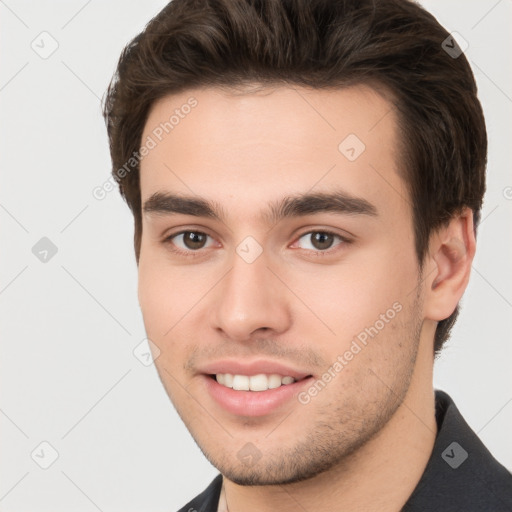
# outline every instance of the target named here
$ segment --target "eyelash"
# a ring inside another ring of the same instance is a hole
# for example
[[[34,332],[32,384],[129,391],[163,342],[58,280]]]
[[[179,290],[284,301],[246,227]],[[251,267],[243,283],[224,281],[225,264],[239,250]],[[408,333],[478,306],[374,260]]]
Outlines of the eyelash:
[[[337,244],[333,247],[323,251],[319,250],[313,251],[315,250],[303,249],[315,257],[321,257],[338,251],[337,247],[344,245],[349,244],[353,241],[337,233],[327,230],[310,230],[299,235],[296,239],[297,241],[306,235],[315,233],[319,233],[329,235],[339,239],[341,243]],[[175,238],[186,233],[192,233],[204,235],[211,238],[209,234],[196,230],[188,229],[190,230],[184,230],[170,235],[163,240],[163,243],[169,245],[171,251],[181,256],[193,258],[202,256],[202,249],[194,250],[188,250],[186,251],[175,246],[171,241]]]

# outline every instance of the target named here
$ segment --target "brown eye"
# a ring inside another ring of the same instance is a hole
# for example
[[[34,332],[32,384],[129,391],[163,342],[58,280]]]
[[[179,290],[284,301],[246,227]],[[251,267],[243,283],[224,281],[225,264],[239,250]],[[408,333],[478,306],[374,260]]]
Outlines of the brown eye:
[[[304,249],[309,249],[319,251],[326,251],[332,247],[340,244],[345,241],[341,236],[336,234],[324,231],[313,231],[303,234],[299,239],[299,246]],[[337,238],[339,241],[335,243]]]
[[[178,250],[191,252],[200,250],[208,246],[208,244],[211,245],[211,240],[207,240],[212,237],[206,234],[201,232],[195,231],[183,231],[168,237],[166,241],[170,243],[178,248]]]
[[[312,244],[316,249],[322,250],[327,249],[331,247],[334,240],[334,236],[330,234],[321,232],[313,233],[311,238]]]
[[[207,239],[207,234],[189,231],[183,233],[183,241],[185,246],[189,249],[199,249],[203,248],[205,244]]]

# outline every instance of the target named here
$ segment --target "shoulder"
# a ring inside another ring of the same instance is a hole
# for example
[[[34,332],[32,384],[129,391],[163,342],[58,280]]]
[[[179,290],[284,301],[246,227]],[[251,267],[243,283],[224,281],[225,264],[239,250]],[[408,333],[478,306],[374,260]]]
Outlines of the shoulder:
[[[411,512],[423,510],[463,510],[467,512],[476,512],[494,510],[512,510],[512,474],[496,460],[464,419],[449,395],[442,391],[436,389],[436,415],[438,426],[438,432],[432,453],[423,475],[402,512]]]
[[[219,473],[209,485],[206,489],[178,511],[179,512],[217,512],[218,503],[222,485],[222,475]]]

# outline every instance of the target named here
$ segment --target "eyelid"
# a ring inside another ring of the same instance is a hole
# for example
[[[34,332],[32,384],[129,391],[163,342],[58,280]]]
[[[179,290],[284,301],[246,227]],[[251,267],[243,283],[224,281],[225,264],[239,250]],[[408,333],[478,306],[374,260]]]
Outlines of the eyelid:
[[[307,234],[315,232],[319,232],[326,233],[337,236],[347,241],[354,241],[357,237],[355,235],[344,229],[331,227],[322,227],[318,225],[310,225],[300,229],[299,234],[295,235],[296,239]]]
[[[197,229],[192,229],[188,228],[186,229],[182,229],[178,231],[165,235],[163,239],[163,243],[173,243],[173,239],[181,235],[188,233],[193,233],[197,234],[204,235],[208,238],[215,241],[214,237],[205,231]],[[177,248],[183,252],[192,253],[199,253],[202,249],[209,248],[204,246],[203,248],[196,250],[186,250],[179,248]],[[208,239],[207,242],[208,245]]]
[[[212,238],[216,238],[211,234],[209,229],[205,227],[188,226],[180,226],[165,230],[161,236],[163,241],[165,241],[177,236],[188,232],[192,232],[206,235]]]
[[[306,235],[310,235],[314,233],[319,233],[331,235],[338,238],[341,242],[329,248],[324,250],[306,249],[298,247],[296,249],[305,251],[311,254],[322,254],[327,255],[337,251],[339,246],[352,243],[353,242],[352,238],[329,229],[315,228],[311,229],[311,228],[299,234],[295,237],[295,241],[291,244],[293,245],[297,244],[300,239]]]
[[[197,231],[187,230],[188,231],[184,231],[173,234],[170,238],[173,239],[183,235],[187,233],[193,233],[197,235],[204,235],[208,238],[213,239],[209,234]],[[208,243],[208,239],[207,242],[205,243]]]

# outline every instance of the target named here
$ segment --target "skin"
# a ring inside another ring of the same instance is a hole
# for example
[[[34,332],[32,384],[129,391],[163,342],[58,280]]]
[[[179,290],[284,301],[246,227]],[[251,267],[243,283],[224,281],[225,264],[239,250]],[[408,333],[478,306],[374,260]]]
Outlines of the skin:
[[[465,210],[433,235],[422,270],[415,254],[410,196],[398,171],[400,165],[397,121],[391,104],[370,87],[359,86],[338,90],[315,90],[286,87],[248,89],[242,93],[211,88],[196,89],[163,98],[152,106],[142,140],[192,96],[199,103],[143,160],[141,166],[141,195],[143,205],[155,192],[197,196],[220,204],[225,215],[222,221],[189,215],[143,212],[143,228],[139,266],[139,299],[148,336],[161,352],[154,362],[168,395],[205,456],[224,474],[224,492],[230,512],[249,510],[334,510],[397,511],[408,499],[425,469],[437,432],[432,381],[434,332],[438,321],[450,315],[466,287],[475,247],[471,211]],[[294,399],[270,414],[259,417],[238,416],[225,411],[206,393],[199,367],[219,358],[252,359],[260,357],[282,362],[320,379],[353,340],[397,302],[402,308],[325,387],[305,405]],[[364,199],[374,206],[378,215],[353,215],[323,212],[269,222],[264,215],[268,203],[290,195],[336,190]],[[356,134],[367,148],[351,162],[337,148],[348,134]],[[250,264],[236,253],[236,247],[249,235],[261,245],[262,254]],[[204,248],[185,246],[183,237],[168,238],[185,230],[208,234]],[[349,240],[332,238],[332,247],[320,250],[313,245],[312,234],[328,230]],[[250,441],[261,458],[246,465],[236,454]]]

